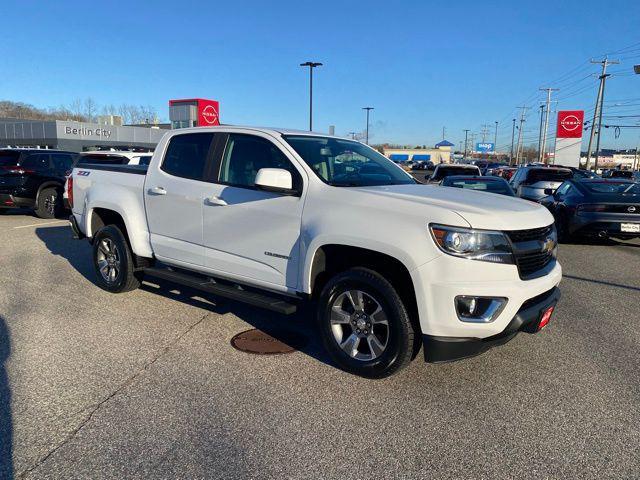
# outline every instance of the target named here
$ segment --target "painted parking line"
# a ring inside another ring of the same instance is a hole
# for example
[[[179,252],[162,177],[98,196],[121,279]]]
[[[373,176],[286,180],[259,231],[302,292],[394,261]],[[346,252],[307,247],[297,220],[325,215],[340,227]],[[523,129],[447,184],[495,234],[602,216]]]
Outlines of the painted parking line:
[[[14,229],[18,229],[32,227],[62,223],[70,223],[66,220],[59,220],[55,221],[47,222],[33,224],[25,225],[14,227],[12,228]]]

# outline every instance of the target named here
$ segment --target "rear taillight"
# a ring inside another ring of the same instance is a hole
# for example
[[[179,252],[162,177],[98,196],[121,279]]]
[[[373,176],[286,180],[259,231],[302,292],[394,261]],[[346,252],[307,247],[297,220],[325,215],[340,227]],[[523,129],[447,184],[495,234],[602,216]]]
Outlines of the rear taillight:
[[[72,210],[73,208],[73,177],[69,176],[67,180],[67,193],[69,206]]]
[[[580,204],[582,205],[578,205],[577,210],[579,212],[602,212],[606,210],[606,208],[604,205],[590,204]]]
[[[3,166],[5,167],[0,167],[0,172],[5,173],[22,175],[27,174],[31,174],[35,173],[35,171],[27,169],[22,168],[18,166]]]

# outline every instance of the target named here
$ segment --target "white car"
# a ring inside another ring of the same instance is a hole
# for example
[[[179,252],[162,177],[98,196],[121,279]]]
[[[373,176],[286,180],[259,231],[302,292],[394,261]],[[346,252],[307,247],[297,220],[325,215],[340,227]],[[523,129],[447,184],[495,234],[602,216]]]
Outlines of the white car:
[[[556,235],[552,216],[544,207],[522,200],[466,190],[422,185],[388,159],[366,145],[352,140],[304,132],[244,127],[219,126],[168,131],[158,145],[147,171],[143,168],[126,165],[75,167],[68,187],[73,214],[70,220],[76,237],[87,237],[93,246],[93,258],[98,286],[115,293],[136,289],[145,275],[159,277],[286,314],[293,313],[301,302],[313,301],[323,344],[336,364],[350,372],[373,379],[390,375],[407,365],[423,343],[426,361],[440,362],[473,356],[507,341],[520,331],[535,332],[547,325],[559,296],[561,268],[556,259]]]

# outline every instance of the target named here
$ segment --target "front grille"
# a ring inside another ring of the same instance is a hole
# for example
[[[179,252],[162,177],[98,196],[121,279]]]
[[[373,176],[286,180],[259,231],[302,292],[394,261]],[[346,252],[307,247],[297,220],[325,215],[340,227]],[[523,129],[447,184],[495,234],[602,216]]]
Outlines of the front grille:
[[[554,258],[553,253],[551,252],[539,253],[527,254],[516,256],[516,261],[521,278],[529,278],[537,272],[547,266]]]
[[[539,276],[544,268],[548,266],[551,262],[555,261],[555,248],[547,251],[548,241],[551,237],[555,242],[556,240],[553,224],[546,227],[525,230],[509,231],[505,232],[508,236],[512,243],[515,261],[518,268],[519,274],[522,279],[530,279]]]
[[[515,243],[534,240],[545,239],[553,229],[553,225],[548,225],[550,226],[538,228],[525,230],[521,230],[509,231],[505,232],[509,237],[511,241]]]

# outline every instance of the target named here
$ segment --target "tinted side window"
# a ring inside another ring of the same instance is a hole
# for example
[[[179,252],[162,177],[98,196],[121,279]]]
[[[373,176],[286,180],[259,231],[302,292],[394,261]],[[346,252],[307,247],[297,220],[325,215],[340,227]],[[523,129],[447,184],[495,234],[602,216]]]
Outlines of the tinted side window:
[[[30,154],[21,162],[21,166],[27,169],[41,171],[49,169],[49,162],[50,154]]]
[[[300,188],[299,175],[292,164],[280,150],[272,143],[265,139],[249,135],[235,134],[230,134],[227,142],[220,169],[218,182],[241,187],[253,187],[257,173],[262,168],[279,168],[287,170],[292,174],[294,189]]]
[[[207,160],[214,133],[194,133],[174,136],[170,141],[161,168],[165,172],[175,176],[198,180],[203,180],[205,167]]]
[[[52,154],[52,162],[55,170],[66,171],[70,169],[73,163],[72,155],[68,154]]]

